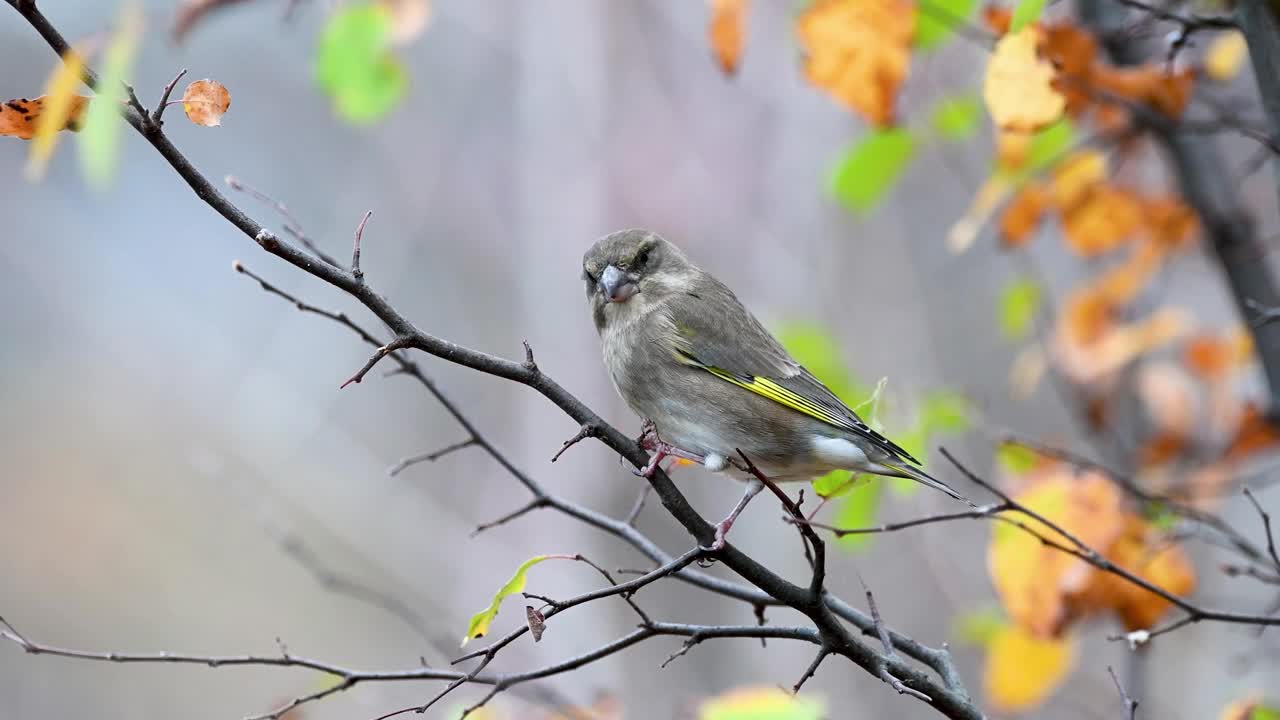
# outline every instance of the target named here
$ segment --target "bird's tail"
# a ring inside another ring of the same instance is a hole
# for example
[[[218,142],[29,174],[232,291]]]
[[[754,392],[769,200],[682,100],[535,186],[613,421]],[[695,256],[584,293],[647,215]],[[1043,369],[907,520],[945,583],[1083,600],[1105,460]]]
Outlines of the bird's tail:
[[[933,477],[919,468],[906,463],[888,463],[883,461],[879,463],[891,471],[888,475],[911,479],[937,490],[965,503],[971,507],[977,507],[974,503],[961,495],[946,483]]]

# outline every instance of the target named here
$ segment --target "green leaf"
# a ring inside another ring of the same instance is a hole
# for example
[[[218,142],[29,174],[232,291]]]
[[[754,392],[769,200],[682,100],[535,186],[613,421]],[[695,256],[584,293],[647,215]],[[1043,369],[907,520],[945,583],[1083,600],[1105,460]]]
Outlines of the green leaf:
[[[852,472],[837,470],[828,473],[812,480],[811,484],[816,494],[825,499],[832,499],[841,497],[868,483],[871,477],[867,475],[854,476]]]
[[[999,302],[999,326],[1005,338],[1012,341],[1019,341],[1025,338],[1031,329],[1034,321],[1039,312],[1043,294],[1040,286],[1030,279],[1020,278],[1008,283],[1001,292]]]
[[[982,105],[978,98],[972,95],[958,95],[940,100],[934,107],[932,114],[932,124],[935,130],[943,139],[956,141],[967,139],[972,136],[979,124],[982,112]]]
[[[1063,118],[1052,125],[1036,133],[1029,144],[1024,175],[1030,175],[1039,172],[1062,158],[1075,141],[1075,128],[1069,119]]]
[[[523,591],[527,582],[526,574],[531,567],[545,560],[564,556],[548,555],[541,555],[528,559],[518,567],[514,575],[497,591],[488,607],[472,616],[469,623],[467,633],[462,642],[463,647],[470,640],[482,637],[487,633],[492,622],[498,613],[499,607],[503,599],[509,596]]]
[[[953,618],[952,634],[958,642],[982,648],[987,647],[997,634],[1009,622],[998,608],[989,607],[959,614]]]
[[[399,61],[390,53],[392,22],[390,14],[382,4],[360,3],[339,8],[330,18],[322,34],[316,60],[316,75],[319,85],[330,95],[337,113],[352,123],[365,124],[376,121],[393,109],[403,95],[407,83],[405,72]]]
[[[1011,474],[1020,475],[1031,470],[1035,466],[1037,459],[1037,454],[1030,449],[1017,443],[1005,442],[996,447],[996,461],[998,465]]]
[[[917,48],[923,50],[935,49],[943,45],[951,36],[956,27],[966,24],[978,4],[978,0],[923,0],[918,6],[914,39],[914,43]]]
[[[1143,516],[1151,526],[1160,531],[1172,531],[1180,520],[1180,516],[1170,508],[1167,503],[1152,500],[1143,505]]]
[[[1268,706],[1260,706],[1253,709],[1250,716],[1250,720],[1280,720],[1280,707]]]
[[[926,440],[935,433],[955,433],[965,431],[969,426],[969,403],[962,395],[949,391],[935,391],[924,397],[920,412],[920,421]]]
[[[846,151],[829,178],[828,189],[848,209],[856,214],[864,214],[875,207],[889,189],[896,183],[915,150],[915,139],[908,130],[900,128],[889,128],[872,132]]]
[[[810,323],[793,323],[785,323],[777,329],[776,336],[790,354],[843,401],[853,407],[869,396],[871,391],[858,384],[852,377],[842,359],[840,349],[834,337],[821,326]]]
[[[855,481],[856,491],[848,494],[841,499],[835,513],[833,522],[838,528],[861,528],[873,525],[878,511],[882,485],[880,482],[866,482],[861,479]],[[860,550],[868,546],[873,536],[872,534],[845,535],[837,541],[847,549]]]
[[[1016,33],[1027,25],[1039,20],[1047,0],[1019,0],[1013,12],[1009,32]]]
[[[121,104],[126,100],[124,87],[131,70],[142,33],[143,15],[134,0],[127,0],[122,7],[118,25],[104,54],[102,71],[94,98],[89,104],[79,139],[79,154],[82,170],[89,185],[96,189],[106,189],[113,179],[118,162],[121,138],[124,127],[120,114]]]

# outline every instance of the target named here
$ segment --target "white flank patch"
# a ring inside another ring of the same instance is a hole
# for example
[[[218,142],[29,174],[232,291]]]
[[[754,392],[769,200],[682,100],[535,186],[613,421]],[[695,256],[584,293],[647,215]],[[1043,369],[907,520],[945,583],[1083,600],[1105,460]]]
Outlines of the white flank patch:
[[[846,439],[833,437],[819,436],[814,436],[811,441],[814,452],[821,461],[835,467],[851,470],[866,469],[869,465],[867,454],[854,443]]]

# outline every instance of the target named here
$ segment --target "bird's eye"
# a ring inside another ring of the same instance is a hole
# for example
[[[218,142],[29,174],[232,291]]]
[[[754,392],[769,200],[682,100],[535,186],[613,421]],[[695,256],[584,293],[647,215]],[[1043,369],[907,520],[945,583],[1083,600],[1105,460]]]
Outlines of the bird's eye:
[[[643,266],[649,258],[650,248],[643,248],[636,256],[633,264],[637,267]]]
[[[584,280],[590,283],[594,283],[598,281],[595,276],[587,269],[584,266],[583,272],[583,276]]]

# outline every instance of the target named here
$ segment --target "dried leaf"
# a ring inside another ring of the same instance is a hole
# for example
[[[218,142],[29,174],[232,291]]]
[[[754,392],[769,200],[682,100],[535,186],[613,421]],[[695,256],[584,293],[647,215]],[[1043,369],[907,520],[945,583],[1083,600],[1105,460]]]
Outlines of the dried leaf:
[[[228,110],[231,102],[229,91],[219,82],[208,79],[191,82],[183,93],[182,106],[185,114],[192,122],[200,126],[211,127],[220,125],[221,118]]]
[[[1223,456],[1224,461],[1238,462],[1256,453],[1275,449],[1280,443],[1280,432],[1259,410],[1255,404],[1249,403],[1245,408],[1243,416],[1232,440]]]
[[[1057,637],[1077,614],[1071,600],[1087,589],[1095,569],[1084,561],[1045,545],[1036,536],[1005,523],[995,523],[988,551],[988,570],[1002,604],[1012,620],[1038,637]],[[1093,471],[1076,478],[1067,470],[1057,469],[1015,497],[1020,503],[1044,516],[1092,547],[1109,548],[1125,528],[1120,495],[1112,481]],[[1048,538],[1069,546],[1069,541],[1039,521],[1017,515],[1011,516]]]
[[[740,64],[746,31],[747,0],[709,0],[711,9],[711,18],[708,28],[709,42],[715,57],[722,71],[727,75],[734,75]]]
[[[34,136],[38,118],[44,113],[47,97],[41,96],[33,99],[20,98],[8,101],[0,106],[0,136],[10,136],[30,141]],[[89,104],[90,98],[85,96],[73,96],[70,109],[61,129],[78,130],[83,113]]]
[[[43,96],[36,99],[42,101],[33,121],[35,126],[26,169],[27,178],[35,183],[42,178],[58,142],[59,132],[64,129],[77,130],[87,99],[74,93],[80,85],[84,66],[83,57],[73,49],[66,53],[50,78]]]
[[[1147,234],[1156,244],[1171,252],[1186,249],[1195,237],[1198,229],[1198,218],[1194,210],[1175,196],[1163,196],[1144,199],[1145,227]]]
[[[997,43],[986,69],[983,90],[984,99],[995,123],[1000,129],[1027,132],[1034,132],[1055,123],[1064,113],[1065,101],[1061,93],[1053,87],[1054,71],[1052,64],[1040,56],[1038,50],[1040,32],[1037,27],[1031,26],[1004,36]]]
[[[805,53],[805,76],[811,84],[823,89],[874,125],[884,127],[893,124],[898,91],[909,69],[911,44],[915,26],[916,8],[910,0],[860,0],[854,3],[843,0],[816,0],[798,16],[796,27],[800,43]]]
[[[1062,160],[1054,169],[1052,181],[1050,187],[1054,204],[1059,210],[1068,211],[1081,203],[1089,192],[1106,181],[1107,175],[1107,157],[1097,150],[1088,149],[1077,152]]]
[[[1144,218],[1142,205],[1132,193],[1107,185],[1100,185],[1087,190],[1076,204],[1063,211],[1061,216],[1064,238],[1068,247],[1081,257],[1095,257],[1114,250],[1131,238],[1141,228]]]
[[[1203,61],[1205,74],[1212,79],[1219,82],[1228,82],[1237,75],[1247,54],[1248,47],[1242,31],[1234,30],[1219,34],[1213,40],[1206,51]]]
[[[1075,639],[1070,637],[1045,639],[1034,635],[1016,624],[1007,623],[993,635],[987,650],[984,672],[984,683],[987,699],[995,711],[1002,713],[1014,713],[1034,709],[1063,684],[1076,663],[1077,653]]]
[[[535,642],[540,642],[542,636],[545,630],[545,617],[540,611],[532,606],[526,605],[526,620],[531,634]]]
[[[1177,544],[1167,540],[1136,515],[1127,517],[1125,532],[1106,553],[1108,559],[1122,568],[1175,595],[1184,596],[1193,591],[1196,581],[1194,570],[1181,547]],[[1127,631],[1152,628],[1171,606],[1170,602],[1113,574],[1099,572],[1095,587],[1090,590],[1089,601],[1100,607],[1115,610]]]
[[[1044,40],[1041,47],[1045,56],[1058,71],[1056,87],[1063,94],[1066,104],[1066,113],[1072,117],[1077,117],[1096,100],[1091,90],[1091,76],[1097,57],[1097,43],[1093,35],[1071,22],[1059,22],[1044,28]]]
[[[1194,83],[1194,71],[1188,68],[1170,74],[1163,65],[1116,68],[1108,66],[1095,65],[1090,79],[1091,87],[1098,91],[1139,103],[1144,103],[1174,119],[1179,118],[1189,102]]]
[[[1050,195],[1040,183],[1028,183],[1004,209],[1000,219],[1000,236],[1003,246],[1010,249],[1023,247],[1038,228],[1044,218]]]
[[[995,35],[1000,36],[1004,35],[1009,32],[1012,20],[1012,10],[1006,6],[1002,5],[989,5],[984,6],[982,13],[982,21]]]

